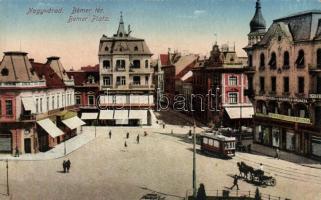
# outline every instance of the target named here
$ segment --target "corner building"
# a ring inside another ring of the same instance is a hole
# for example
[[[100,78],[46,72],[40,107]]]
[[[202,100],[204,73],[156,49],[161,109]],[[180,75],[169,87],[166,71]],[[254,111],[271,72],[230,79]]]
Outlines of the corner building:
[[[255,112],[254,119],[254,139],[256,143],[279,148],[283,150],[298,154],[321,159],[321,11],[307,11],[274,20],[272,24],[266,32],[264,30],[265,22],[262,16],[260,1],[257,1],[256,12],[250,24],[251,30],[249,37],[249,44],[245,49],[248,54],[248,65],[249,89],[248,93],[254,102]]]
[[[135,38],[131,36],[130,26],[128,26],[127,32],[121,15],[117,33],[110,37],[103,35],[99,44],[99,52],[100,90],[102,94],[99,99],[99,105],[108,108],[100,111],[99,120],[101,124],[116,125],[151,125],[151,115],[153,114],[150,109],[154,108],[154,100],[153,96],[155,87],[152,83],[153,79],[153,70],[150,63],[152,54],[149,49],[144,39]]]

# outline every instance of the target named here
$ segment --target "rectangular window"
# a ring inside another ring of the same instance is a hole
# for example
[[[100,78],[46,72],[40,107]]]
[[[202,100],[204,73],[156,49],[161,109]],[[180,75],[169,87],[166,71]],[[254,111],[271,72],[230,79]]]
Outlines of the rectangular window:
[[[107,76],[103,78],[103,85],[107,86],[111,85],[111,77]]]
[[[133,60],[132,68],[140,68],[140,60]]]
[[[145,76],[145,85],[148,85],[149,83],[148,84],[149,80],[149,76]]]
[[[260,92],[264,92],[265,90],[265,81],[264,77],[260,77]]]
[[[133,85],[140,85],[141,84],[140,80],[140,76],[133,76]]]
[[[274,76],[272,77],[271,78],[271,90],[272,92],[276,92],[276,77]]]
[[[125,69],[125,60],[116,60],[116,68],[119,69]]]
[[[45,98],[47,99],[47,103],[46,101],[47,107],[47,113],[50,109],[49,106],[50,102],[49,97]]]
[[[230,76],[229,79],[229,85],[233,85],[231,86],[235,85],[233,86],[237,85],[237,77],[235,76]]]
[[[13,115],[12,100],[5,100],[6,110],[6,115]]]
[[[237,104],[238,102],[238,94],[236,93],[228,93],[229,103],[232,104]]]
[[[300,94],[304,93],[304,77],[298,77],[298,93]]]
[[[80,105],[81,104],[81,100],[80,95],[76,95],[75,97],[76,101],[76,105]]]
[[[289,77],[284,77],[283,80],[283,89],[284,93],[288,93],[289,91]]]
[[[88,98],[88,105],[94,105],[94,96],[93,95],[89,95]]]
[[[54,110],[55,106],[55,96],[52,96],[52,110]]]
[[[110,68],[111,66],[110,65],[110,61],[108,60],[104,60],[103,63],[103,68],[106,69]]]
[[[61,107],[60,106],[60,101],[59,100],[60,96],[58,94],[57,96],[57,108]]]
[[[40,99],[36,98],[36,113],[39,113],[39,100]]]
[[[42,107],[43,101],[42,103],[43,99],[41,97],[40,100],[40,110],[39,108],[41,114],[43,111]]]
[[[126,85],[126,77],[124,76],[118,76],[116,79],[116,84],[119,85]]]

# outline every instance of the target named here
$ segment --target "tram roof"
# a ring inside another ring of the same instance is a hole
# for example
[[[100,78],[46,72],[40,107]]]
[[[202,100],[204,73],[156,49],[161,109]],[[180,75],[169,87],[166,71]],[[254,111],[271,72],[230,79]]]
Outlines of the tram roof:
[[[202,133],[201,135],[202,137],[206,137],[219,140],[224,141],[234,141],[237,139],[234,137],[230,137],[218,134],[211,133],[213,134],[207,133]]]

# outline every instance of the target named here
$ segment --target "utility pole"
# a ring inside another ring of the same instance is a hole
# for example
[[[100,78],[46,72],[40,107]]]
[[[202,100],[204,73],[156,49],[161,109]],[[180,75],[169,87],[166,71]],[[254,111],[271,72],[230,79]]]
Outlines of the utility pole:
[[[64,155],[66,155],[66,138],[64,138]]]
[[[9,171],[8,164],[8,158],[6,161],[6,168],[7,174],[6,172],[7,176],[7,194],[9,197],[10,192],[9,194],[9,173],[8,169]]]
[[[195,128],[196,124],[195,123],[195,119],[193,119],[194,123],[193,128],[193,196],[195,200],[197,192],[196,185],[196,135]]]

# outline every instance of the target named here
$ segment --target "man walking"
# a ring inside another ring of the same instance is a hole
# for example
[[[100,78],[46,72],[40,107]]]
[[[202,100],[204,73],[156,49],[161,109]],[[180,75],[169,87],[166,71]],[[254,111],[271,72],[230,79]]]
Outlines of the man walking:
[[[235,186],[237,186],[237,190],[239,190],[238,181],[238,176],[236,175],[234,175],[233,185],[230,189],[232,190]]]
[[[109,133],[109,137],[111,140],[112,133],[110,129]]]
[[[128,140],[129,136],[129,132],[127,132],[126,137]]]
[[[140,137],[138,133],[136,140],[137,142],[137,144],[139,144]]]
[[[63,160],[63,173],[66,173],[66,160]]]
[[[124,147],[127,148],[127,142],[125,140]]]
[[[69,159],[66,161],[67,174],[68,172],[69,174],[70,166],[71,168],[71,163]]]
[[[279,149],[280,148],[276,147],[275,152],[275,158],[279,159]]]

